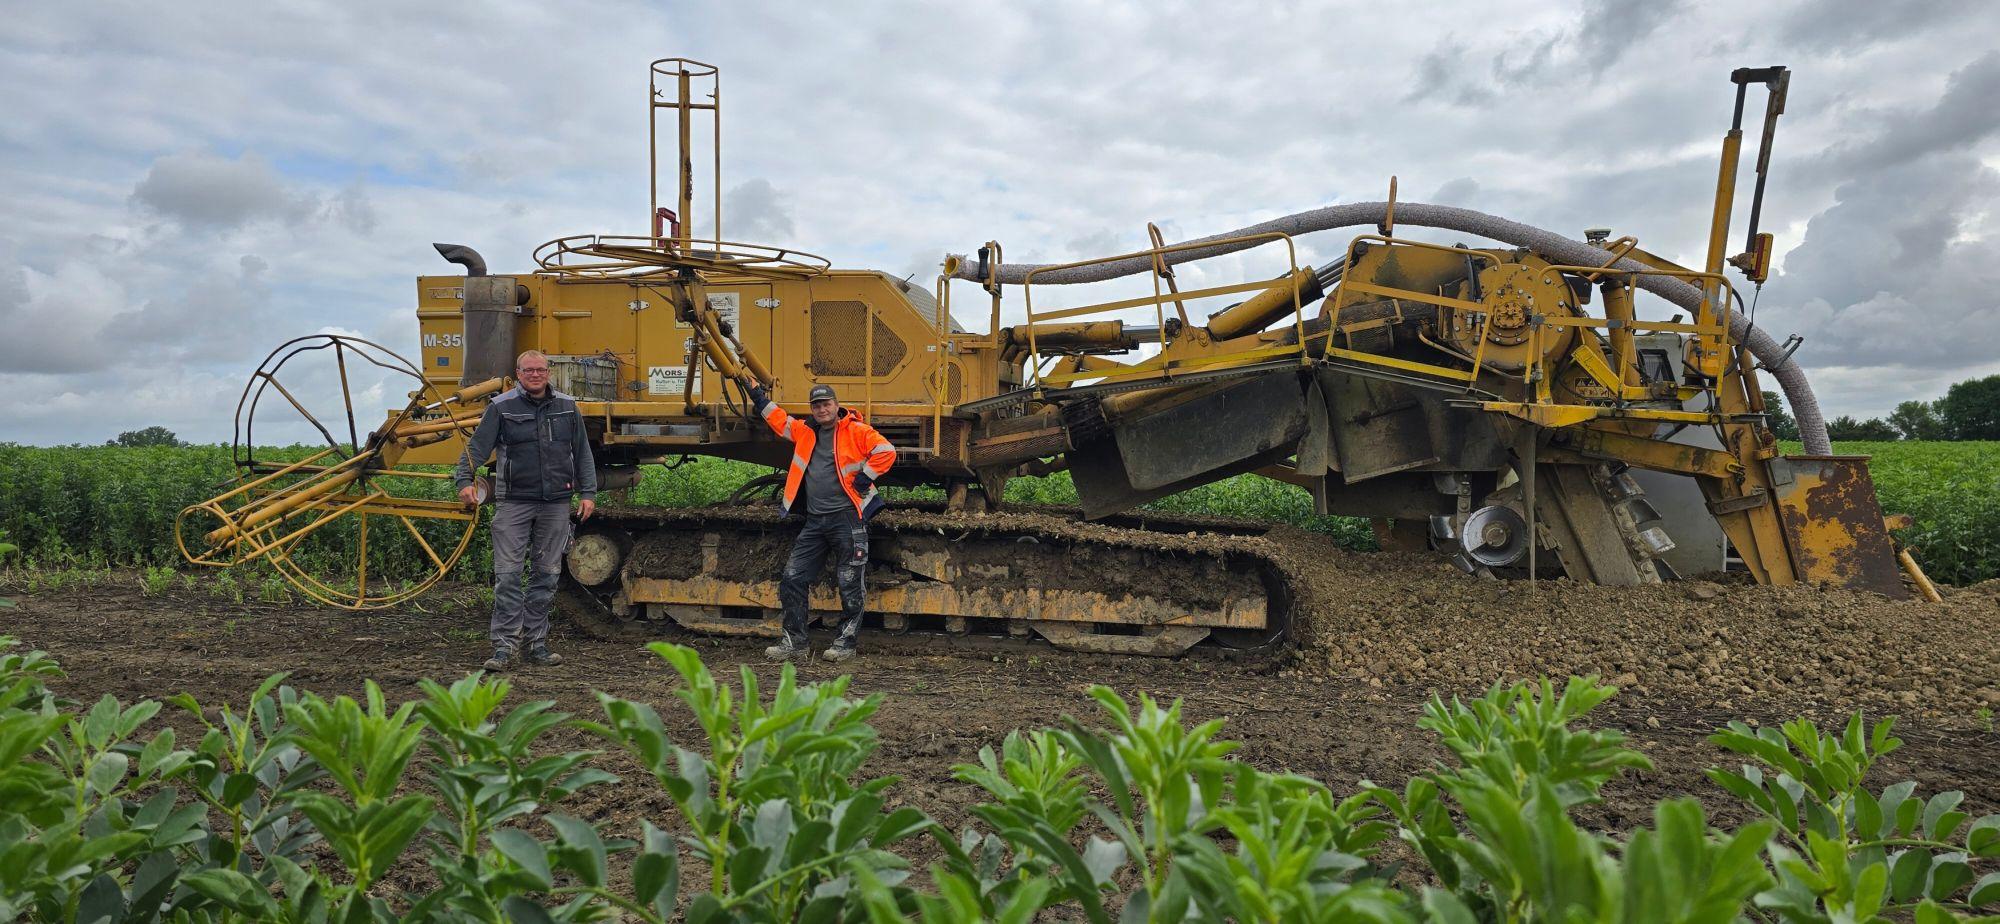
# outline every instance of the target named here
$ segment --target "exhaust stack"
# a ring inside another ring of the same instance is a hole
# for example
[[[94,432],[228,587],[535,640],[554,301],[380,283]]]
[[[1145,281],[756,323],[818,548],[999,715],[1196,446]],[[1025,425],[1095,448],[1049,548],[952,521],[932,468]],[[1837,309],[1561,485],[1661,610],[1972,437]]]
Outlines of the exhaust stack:
[[[464,386],[512,375],[514,363],[515,323],[528,292],[508,276],[488,276],[485,260],[475,249],[464,245],[439,243],[432,245],[443,258],[466,269],[462,310],[464,349],[460,383]]]

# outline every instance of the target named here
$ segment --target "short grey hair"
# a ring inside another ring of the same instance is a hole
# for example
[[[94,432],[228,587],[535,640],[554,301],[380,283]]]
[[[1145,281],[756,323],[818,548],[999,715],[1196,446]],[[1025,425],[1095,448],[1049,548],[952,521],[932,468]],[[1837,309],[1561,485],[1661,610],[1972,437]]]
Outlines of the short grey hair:
[[[548,358],[546,354],[541,351],[532,349],[523,352],[517,357],[516,366],[517,370],[521,368],[524,363],[531,358],[538,358],[542,359],[546,362]]]

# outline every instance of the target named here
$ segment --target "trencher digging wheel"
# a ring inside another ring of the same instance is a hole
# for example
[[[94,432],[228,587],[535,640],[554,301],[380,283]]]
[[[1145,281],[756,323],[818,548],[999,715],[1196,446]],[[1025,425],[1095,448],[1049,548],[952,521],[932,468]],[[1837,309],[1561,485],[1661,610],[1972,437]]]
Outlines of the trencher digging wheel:
[[[232,453],[237,473],[214,498],[184,508],[176,522],[176,540],[185,558],[195,565],[226,567],[262,559],[307,597],[328,605],[359,610],[383,609],[419,595],[447,575],[469,545],[479,516],[452,496],[449,471],[398,465],[409,448],[470,435],[488,398],[503,386],[499,378],[448,393],[426,379],[420,369],[386,348],[355,337],[321,334],[291,340],[274,350],[250,377],[239,400]],[[358,423],[352,382],[364,371],[390,373],[386,390],[405,382],[412,384],[407,405],[370,433]],[[342,401],[336,412],[318,414],[297,396],[327,389],[294,387],[319,374],[337,375]],[[260,436],[267,442],[307,439],[308,445],[282,451],[259,445]]]

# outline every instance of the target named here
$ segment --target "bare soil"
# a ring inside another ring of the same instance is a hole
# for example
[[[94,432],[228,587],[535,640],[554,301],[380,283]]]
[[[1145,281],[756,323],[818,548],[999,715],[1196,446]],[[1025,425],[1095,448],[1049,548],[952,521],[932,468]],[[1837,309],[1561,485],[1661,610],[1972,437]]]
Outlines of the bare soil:
[[[1725,822],[1746,817],[1701,771],[1727,760],[1705,737],[1732,718],[1772,725],[1803,714],[1829,724],[1857,709],[1898,716],[1903,747],[1877,768],[1874,787],[1913,778],[1922,792],[1963,789],[1968,812],[2000,811],[2000,737],[1984,709],[2000,709],[2000,582],[1953,590],[1943,605],[1811,589],[1696,582],[1637,589],[1482,580],[1423,557],[1343,552],[1319,536],[1280,529],[1260,538],[1218,533],[1174,537],[1193,546],[1263,543],[1262,555],[1281,563],[1297,605],[1296,645],[1281,654],[1242,658],[1209,648],[1172,660],[1072,654],[1021,640],[868,635],[860,658],[838,669],[816,662],[800,665],[808,681],[850,672],[855,693],[885,693],[872,773],[900,777],[894,800],[919,807],[956,831],[968,824],[976,790],[952,780],[950,768],[1017,729],[1058,724],[1065,713],[1094,722],[1089,684],[1183,701],[1189,721],[1223,717],[1246,762],[1315,776],[1343,794],[1364,778],[1395,786],[1445,756],[1415,722],[1429,697],[1475,694],[1497,680],[1596,673],[1624,689],[1593,718],[1625,732],[1659,769],[1614,780],[1586,820],[1610,830],[1648,823],[1653,802],[1692,793]],[[185,690],[207,704],[242,701],[265,675],[288,670],[291,684],[327,695],[356,693],[372,677],[395,699],[415,697],[420,678],[453,679],[474,668],[487,652],[484,614],[461,602],[469,589],[434,593],[419,607],[373,616],[302,605],[232,604],[187,589],[145,597],[134,574],[96,586],[21,597],[17,609],[0,609],[0,631],[59,657],[69,675],[57,687],[76,699],[162,697]],[[674,695],[675,677],[638,640],[601,642],[559,625],[551,641],[566,663],[514,672],[513,700],[553,699],[578,717],[599,718],[594,690],[655,703],[672,732],[694,747],[700,732]],[[627,783],[586,792],[569,809],[628,835],[642,816],[665,824],[671,809],[663,793],[621,754],[598,759]],[[769,682],[778,671],[760,656],[764,641],[674,635],[726,677],[745,665]],[[601,742],[567,729],[551,742],[559,748],[597,748]]]

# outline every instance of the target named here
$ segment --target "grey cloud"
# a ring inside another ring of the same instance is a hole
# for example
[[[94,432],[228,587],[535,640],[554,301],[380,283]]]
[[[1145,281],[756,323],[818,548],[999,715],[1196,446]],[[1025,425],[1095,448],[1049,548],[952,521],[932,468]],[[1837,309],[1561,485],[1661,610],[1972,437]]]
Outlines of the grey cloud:
[[[1962,150],[2000,133],[2000,51],[1990,51],[1949,75],[1943,94],[1932,108],[1895,111],[1879,117],[1872,138],[1835,149],[1828,159],[1827,168],[1841,176],[1881,169],[1931,154]]]
[[[1592,75],[1602,74],[1636,44],[1646,39],[1682,11],[1682,3],[1654,0],[1640,3],[1586,2],[1576,33],[1576,59]]]
[[[1066,245],[1067,252],[1077,259],[1117,254],[1130,251],[1146,245],[1110,229],[1101,229],[1069,240]],[[1162,230],[1166,240],[1172,242],[1175,238],[1171,231]]]
[[[1531,78],[1548,68],[1556,48],[1565,36],[1561,31],[1537,41],[1503,49],[1493,59],[1492,72],[1496,80],[1503,84],[1515,84]]]
[[[794,243],[795,228],[788,204],[769,180],[760,177],[749,180],[729,190],[723,199],[724,233],[729,239],[746,242],[787,246]]]
[[[1922,4],[1886,2],[1879,0],[1813,0],[1798,5],[1778,17],[1775,27],[1786,44],[1814,52],[1854,52],[1870,46],[1897,40],[1924,29],[1960,20],[1962,14],[1978,5],[1978,0],[1931,0]]]
[[[5,323],[8,335],[0,339],[0,370],[19,373],[83,373],[104,369],[113,359],[93,338],[99,330],[105,304],[122,298],[123,292],[107,278],[86,265],[67,264],[52,275],[39,275],[34,284],[29,284],[26,268],[13,265],[6,274],[18,281],[25,296],[10,304],[0,303],[0,322]]]
[[[1521,36],[1511,36],[1491,56],[1486,75],[1479,75],[1471,62],[1477,55],[1455,37],[1444,39],[1420,60],[1409,100],[1437,99],[1462,106],[1487,105],[1500,97],[1500,89],[1545,85],[1566,70],[1579,70],[1592,76],[1601,75],[1633,48],[1683,12],[1680,0],[1660,0],[1646,3],[1586,2],[1576,23]]]
[[[2000,173],[1965,155],[1937,156],[1862,176],[1838,187],[1835,204],[1810,220],[1803,242],[1785,255],[1782,275],[1772,283],[1765,305],[1779,307],[1770,319],[1795,324],[1811,341],[1809,361],[1827,364],[1943,369],[1987,361],[2000,352],[2000,242],[1981,228],[1987,206],[2000,191]]]
[[[345,188],[329,200],[325,214],[328,219],[335,221],[356,233],[365,235],[374,232],[379,219],[374,206],[365,188],[357,184]]]
[[[1466,64],[1471,50],[1465,45],[1448,38],[1422,57],[1412,81],[1412,88],[1404,98],[1411,102],[1433,99],[1460,106],[1477,106],[1492,102],[1498,96],[1493,89],[1467,77]]]
[[[194,228],[229,229],[253,221],[273,219],[299,221],[312,214],[316,204],[309,198],[290,194],[275,171],[260,158],[248,153],[234,160],[203,151],[160,156],[133,190],[132,200],[162,216]]]
[[[1434,203],[1452,205],[1467,205],[1480,189],[1480,184],[1470,177],[1459,177],[1446,182],[1436,189],[1427,200]]]
[[[105,326],[102,339],[138,355],[150,353],[204,359],[238,355],[266,341],[268,328],[260,310],[271,298],[263,277],[268,262],[255,255],[244,255],[238,259],[236,272],[215,272],[193,279],[184,290],[169,297],[150,299],[139,308],[115,314]],[[194,340],[187,335],[196,330],[206,335]]]

